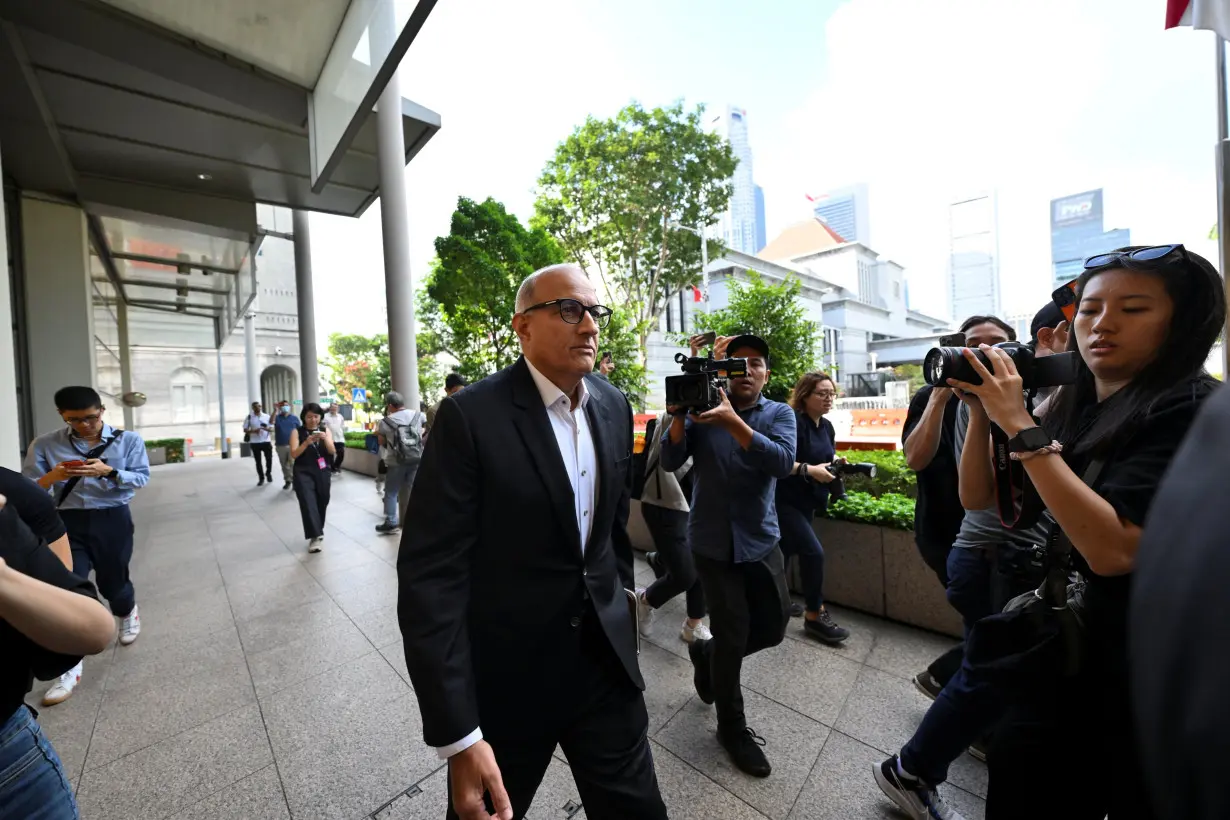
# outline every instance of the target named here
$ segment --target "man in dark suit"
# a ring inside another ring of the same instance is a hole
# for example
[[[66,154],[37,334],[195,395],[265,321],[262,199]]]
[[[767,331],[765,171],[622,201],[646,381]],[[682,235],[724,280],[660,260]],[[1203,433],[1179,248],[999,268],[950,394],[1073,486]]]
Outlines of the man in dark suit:
[[[1207,400],[1160,485],[1139,542],[1130,607],[1130,658],[1138,745],[1157,814],[1162,820],[1222,820],[1230,816],[1230,792],[1226,789],[1225,763],[1230,753],[1230,712],[1225,703],[1230,685],[1230,665],[1225,656],[1230,639],[1230,553],[1227,549],[1225,504],[1227,476],[1230,471],[1230,389],[1222,387]]]
[[[399,617],[407,662],[423,720],[425,741],[449,761],[450,818],[520,818],[526,813],[558,743],[566,754],[589,820],[666,819],[651,756],[634,624],[624,592],[634,588],[631,547],[624,529],[629,510],[632,419],[630,404],[617,389],[592,375],[600,331],[610,318],[580,268],[564,264],[533,273],[519,289],[513,322],[524,354],[514,365],[441,402],[410,501],[409,520],[420,522],[404,533],[399,558]]]

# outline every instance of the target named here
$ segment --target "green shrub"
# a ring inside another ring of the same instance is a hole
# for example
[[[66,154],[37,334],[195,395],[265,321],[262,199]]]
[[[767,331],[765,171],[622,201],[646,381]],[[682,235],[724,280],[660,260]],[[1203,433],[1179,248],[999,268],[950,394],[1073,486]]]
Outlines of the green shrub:
[[[366,450],[366,440],[367,436],[373,434],[368,431],[362,430],[357,431],[345,431],[345,447],[349,449]]]
[[[875,479],[860,475],[850,475],[844,481],[847,491],[867,493],[878,497],[889,493],[902,495],[912,499],[917,497],[916,474],[906,466],[903,451],[888,451],[878,450],[860,451],[840,451],[836,454],[853,463],[861,462],[874,463],[878,469]]]
[[[911,498],[895,493],[885,493],[877,497],[865,492],[855,491],[848,491],[844,500],[828,504],[828,518],[885,527],[908,531],[913,530],[915,501]]]
[[[167,439],[151,440],[145,441],[145,445],[146,449],[162,447],[166,448],[168,463],[185,463],[185,439],[181,438],[175,439]]]

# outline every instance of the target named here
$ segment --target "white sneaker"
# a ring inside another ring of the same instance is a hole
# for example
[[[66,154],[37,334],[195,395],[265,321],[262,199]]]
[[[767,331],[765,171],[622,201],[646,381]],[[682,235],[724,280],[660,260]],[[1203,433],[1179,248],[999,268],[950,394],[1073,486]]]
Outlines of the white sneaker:
[[[42,706],[52,706],[63,702],[71,697],[76,687],[80,682],[83,667],[83,663],[78,663],[75,667],[62,675],[58,679],[46,692],[42,701]]]
[[[641,636],[647,638],[651,636],[652,626],[655,610],[648,603],[645,599],[645,589],[637,589],[637,596],[638,628]]]
[[[321,552],[323,538],[318,537],[310,540],[308,546],[308,553],[317,553]]]
[[[141,623],[138,609],[135,604],[130,614],[123,619],[120,630],[119,641],[121,645],[127,646],[133,643],[139,635],[141,630]]]
[[[696,627],[690,627],[685,617],[680,635],[681,640],[689,644],[695,641],[702,641],[711,640],[713,636],[708,626],[703,622],[699,623]]]

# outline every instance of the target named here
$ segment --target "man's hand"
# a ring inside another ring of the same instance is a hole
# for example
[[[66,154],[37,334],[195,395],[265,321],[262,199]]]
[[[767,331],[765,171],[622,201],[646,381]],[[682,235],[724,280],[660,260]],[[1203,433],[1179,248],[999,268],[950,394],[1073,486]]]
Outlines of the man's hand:
[[[449,775],[454,809],[461,820],[488,820],[493,817],[502,820],[512,820],[513,812],[493,751],[487,742],[481,740],[450,758]],[[487,814],[483,800],[485,792],[490,794],[495,814]]]
[[[816,482],[825,484],[830,483],[835,480],[835,476],[827,469],[829,465],[809,465],[807,469],[808,475]]]
[[[728,348],[730,343],[737,336],[719,336],[715,339],[713,358],[719,360],[726,358]]]
[[[947,403],[954,391],[951,387],[937,387],[932,388],[931,392],[928,397],[928,401],[935,405],[943,405]]]
[[[66,462],[59,462],[52,469],[45,474],[44,479],[51,483],[60,483],[68,480],[73,475],[72,468],[66,466]]]
[[[90,477],[103,477],[115,472],[113,468],[98,459],[88,459],[83,466],[65,468],[67,472],[70,476]]]
[[[719,393],[721,397],[721,403],[716,407],[695,416],[694,420],[698,423],[712,425],[728,429],[740,421],[724,390],[719,387]]]

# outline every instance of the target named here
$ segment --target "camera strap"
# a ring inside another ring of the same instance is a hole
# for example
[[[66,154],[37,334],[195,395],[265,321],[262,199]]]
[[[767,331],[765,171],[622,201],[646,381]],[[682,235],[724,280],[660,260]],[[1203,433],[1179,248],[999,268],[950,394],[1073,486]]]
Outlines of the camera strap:
[[[115,435],[111,438],[103,441],[84,455],[84,461],[100,458],[105,451],[115,442],[121,438],[124,432],[123,430],[114,430]],[[65,484],[56,502],[56,507],[60,507],[81,481],[82,476],[72,476]]]
[[[1046,551],[1046,578],[1044,585],[1047,599],[1053,607],[1065,606],[1067,598],[1067,586],[1070,572],[1072,544],[1057,522],[1052,520],[1048,532]],[[1092,488],[1098,478],[1105,463],[1102,458],[1095,458],[1090,462],[1082,476],[1083,483]]]
[[[1010,438],[999,426],[992,424],[992,466],[995,477],[997,506],[1002,526],[1014,530],[1027,529],[1036,525],[1045,507],[1039,495],[1028,478],[1022,463],[1010,458],[1009,442]]]

